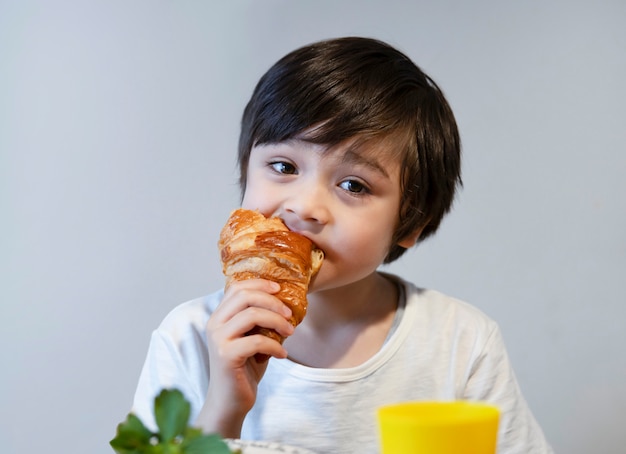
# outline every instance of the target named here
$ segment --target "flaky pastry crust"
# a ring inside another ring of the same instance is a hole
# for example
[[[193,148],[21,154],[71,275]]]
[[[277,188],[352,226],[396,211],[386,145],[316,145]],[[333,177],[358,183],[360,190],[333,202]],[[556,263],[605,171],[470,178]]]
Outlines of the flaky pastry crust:
[[[275,295],[292,310],[290,321],[294,327],[302,321],[306,313],[308,303],[306,297],[311,278],[318,272],[323,260],[323,252],[309,239],[288,229],[279,217],[266,218],[261,212],[239,208],[232,213],[221,232],[218,244],[224,273],[226,277],[226,289],[234,281],[256,278],[260,278],[277,282],[280,286],[280,291]],[[274,330],[256,326],[249,334],[261,333],[282,343],[285,339]]]

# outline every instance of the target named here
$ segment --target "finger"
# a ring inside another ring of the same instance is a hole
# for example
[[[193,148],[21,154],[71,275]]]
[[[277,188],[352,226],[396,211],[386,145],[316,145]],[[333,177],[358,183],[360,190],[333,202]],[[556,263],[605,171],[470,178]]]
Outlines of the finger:
[[[231,346],[230,353],[237,363],[243,359],[247,360],[253,358],[258,362],[262,362],[269,357],[275,357],[281,359],[287,358],[287,351],[280,343],[275,340],[260,334],[246,336],[233,341]]]
[[[229,364],[240,367],[249,356],[261,353],[282,358],[286,357],[286,352],[280,343],[275,340],[259,334],[248,335],[250,331],[257,326],[274,330],[282,336],[287,337],[293,334],[294,327],[288,320],[273,311],[257,307],[249,307],[236,314],[224,324],[207,326],[207,338],[210,350],[214,352]],[[246,341],[243,345],[248,347],[244,350],[234,348],[241,344],[242,340]],[[266,350],[257,350],[257,344]]]
[[[219,348],[210,348],[210,354],[213,360],[222,365],[221,368],[226,367],[227,370],[233,370],[244,366],[249,359],[254,361],[253,357],[261,359],[271,356],[279,358],[287,358],[287,353],[283,346],[275,340],[259,334],[254,335],[245,336],[227,341],[219,346]]]
[[[225,291],[223,299],[212,316],[223,322],[231,318],[236,314],[249,307],[259,307],[267,309],[283,315],[286,319],[291,316],[291,311],[281,300],[273,295],[280,290],[280,286],[276,282],[258,279],[252,279],[250,280],[233,282]]]
[[[294,327],[282,314],[278,314],[274,311],[259,307],[249,307],[234,315],[224,326],[228,336],[232,339],[244,335],[257,326],[274,330],[284,337],[287,337],[293,334]]]
[[[280,286],[278,283],[271,280],[259,278],[251,278],[249,279],[237,280],[233,280],[230,284],[227,289],[233,289],[238,288],[245,289],[245,288],[262,290],[268,293],[275,293],[280,290]]]

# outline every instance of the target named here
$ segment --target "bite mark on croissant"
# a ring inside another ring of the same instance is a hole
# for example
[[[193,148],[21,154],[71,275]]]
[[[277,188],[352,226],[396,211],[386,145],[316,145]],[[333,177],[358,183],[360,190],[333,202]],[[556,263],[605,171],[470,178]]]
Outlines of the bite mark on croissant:
[[[279,217],[266,218],[261,212],[239,208],[232,213],[221,232],[218,244],[224,273],[226,277],[226,289],[234,281],[256,278],[262,278],[277,282],[280,286],[280,291],[275,295],[293,311],[289,321],[295,327],[301,322],[306,314],[308,302],[306,296],[311,279],[320,269],[324,256],[310,239],[288,229]],[[285,339],[274,330],[256,326],[249,334],[261,333],[282,343]]]

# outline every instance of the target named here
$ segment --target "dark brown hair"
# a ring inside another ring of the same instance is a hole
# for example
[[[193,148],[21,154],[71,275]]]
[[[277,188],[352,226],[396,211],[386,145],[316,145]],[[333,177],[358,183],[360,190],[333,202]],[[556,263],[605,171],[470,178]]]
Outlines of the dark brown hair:
[[[348,139],[358,138],[365,141],[391,137],[400,148],[394,154],[401,157],[401,205],[393,241],[384,263],[391,263],[407,250],[395,244],[423,227],[420,241],[434,233],[445,215],[451,208],[457,186],[461,186],[461,144],[455,118],[442,92],[434,82],[404,54],[383,42],[369,38],[347,37],[318,42],[293,51],[274,64],[260,79],[244,111],[239,144],[240,185],[243,193],[246,189],[247,169],[251,149],[256,145],[277,143],[300,136],[306,131],[305,140],[330,146],[336,145]]]

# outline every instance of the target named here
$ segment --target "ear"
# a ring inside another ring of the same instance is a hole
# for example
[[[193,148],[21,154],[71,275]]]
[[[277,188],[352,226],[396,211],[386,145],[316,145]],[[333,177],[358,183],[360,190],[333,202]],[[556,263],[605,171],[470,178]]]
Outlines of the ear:
[[[417,229],[412,233],[408,235],[397,243],[400,246],[406,249],[408,249],[414,246],[418,240],[425,226],[424,226]]]

